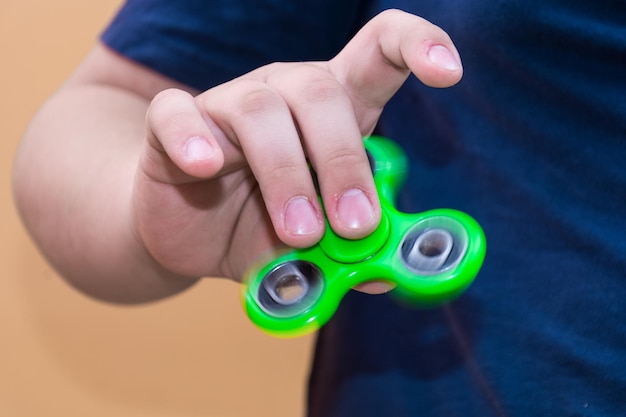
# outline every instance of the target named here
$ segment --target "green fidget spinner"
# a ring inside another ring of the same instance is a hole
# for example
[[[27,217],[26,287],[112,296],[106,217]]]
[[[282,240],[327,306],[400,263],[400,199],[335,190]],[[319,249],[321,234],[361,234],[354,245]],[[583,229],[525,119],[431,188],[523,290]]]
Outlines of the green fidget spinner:
[[[403,152],[394,142],[380,136],[363,139],[382,206],[382,218],[379,226],[371,235],[358,240],[349,240],[336,235],[327,222],[325,234],[319,243],[309,248],[293,249],[265,263],[256,265],[247,273],[244,291],[244,303],[248,316],[258,327],[271,334],[279,336],[297,336],[316,331],[331,318],[345,294],[354,286],[369,281],[386,281],[396,285],[392,293],[421,306],[436,306],[451,300],[461,294],[472,282],[482,265],[486,249],[485,236],[479,224],[467,214],[451,209],[438,209],[412,214],[400,212],[394,206],[396,195],[406,176],[407,160]]]

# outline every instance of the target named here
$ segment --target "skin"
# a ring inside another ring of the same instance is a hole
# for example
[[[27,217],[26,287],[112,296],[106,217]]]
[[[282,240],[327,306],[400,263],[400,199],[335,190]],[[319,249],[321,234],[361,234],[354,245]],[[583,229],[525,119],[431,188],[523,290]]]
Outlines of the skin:
[[[323,217],[307,162],[316,170],[330,224],[337,233],[348,238],[364,237],[375,229],[382,214],[361,138],[371,133],[384,106],[411,73],[429,86],[441,88],[455,85],[463,75],[459,55],[445,31],[418,17],[391,9],[375,17],[329,62],[273,63],[200,93],[115,54],[102,45],[97,45],[61,89],[45,103],[30,124],[15,159],[13,185],[16,203],[26,226],[44,255],[65,279],[80,290],[99,299],[124,303],[143,302],[167,297],[193,285],[200,277],[226,277],[240,282],[247,267],[259,257],[282,246],[303,247],[315,244],[323,235]],[[376,284],[365,291],[378,292]]]

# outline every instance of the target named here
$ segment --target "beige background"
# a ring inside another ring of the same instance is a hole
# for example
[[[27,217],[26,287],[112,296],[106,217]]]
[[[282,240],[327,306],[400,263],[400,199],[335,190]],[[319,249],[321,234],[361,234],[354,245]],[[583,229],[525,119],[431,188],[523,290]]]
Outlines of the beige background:
[[[98,33],[120,3],[115,0],[86,1],[82,0],[5,0],[0,2],[0,117],[2,137],[0,149],[0,417],[99,416],[134,417],[301,416],[313,337],[281,341],[264,335],[249,323],[241,310],[238,285],[220,280],[207,281],[182,295],[160,303],[136,307],[117,307],[96,302],[74,291],[61,281],[42,259],[24,232],[12,205],[10,187],[11,160],[22,132],[33,113],[45,98],[53,92],[94,43]]]

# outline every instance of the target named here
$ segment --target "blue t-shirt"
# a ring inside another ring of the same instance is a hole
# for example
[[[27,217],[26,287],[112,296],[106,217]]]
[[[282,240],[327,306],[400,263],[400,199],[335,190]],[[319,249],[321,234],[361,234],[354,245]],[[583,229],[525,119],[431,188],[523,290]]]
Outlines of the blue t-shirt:
[[[412,212],[447,206],[467,212],[481,223],[489,241],[486,261],[472,288],[455,302],[434,310],[418,310],[401,306],[388,296],[371,296],[353,292],[344,299],[335,317],[320,332],[310,381],[309,410],[310,416],[626,416],[626,6],[618,0],[533,0],[305,1],[261,0],[233,2],[129,0],[103,35],[104,42],[124,55],[198,89],[206,89],[271,61],[330,59],[365,21],[381,10],[396,7],[421,15],[449,32],[463,59],[465,77],[456,87],[441,90],[426,87],[411,77],[385,109],[378,130],[399,143],[412,159],[409,183],[400,196],[400,209]]]

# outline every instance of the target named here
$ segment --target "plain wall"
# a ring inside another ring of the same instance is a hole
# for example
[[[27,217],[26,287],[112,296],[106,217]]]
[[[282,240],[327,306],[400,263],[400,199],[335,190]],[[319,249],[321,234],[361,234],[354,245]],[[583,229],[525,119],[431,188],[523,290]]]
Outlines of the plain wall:
[[[20,224],[11,199],[10,172],[12,158],[27,122],[45,98],[55,90],[93,45],[100,31],[119,5],[119,1],[50,0],[0,2],[0,117],[2,137],[0,149],[0,417],[40,417],[107,416],[126,417],[297,416],[302,414],[313,336],[290,340],[273,339],[250,325],[241,308],[239,285],[223,280],[208,280],[179,296],[157,303],[133,307],[113,306],[89,299],[66,285],[44,261]]]

